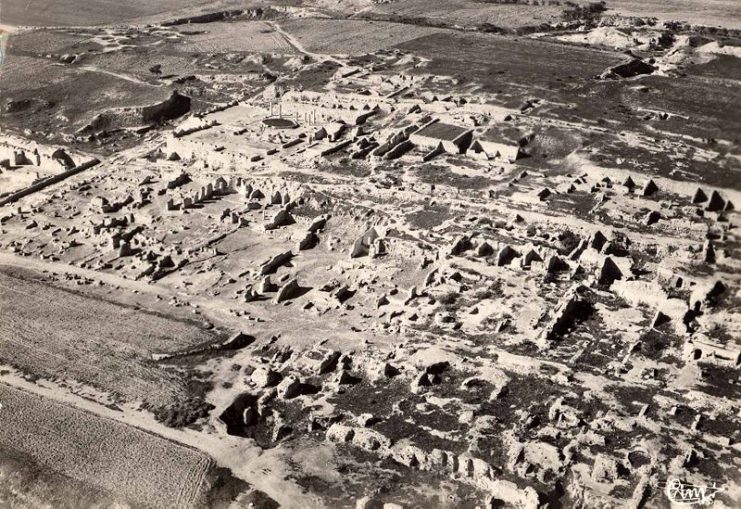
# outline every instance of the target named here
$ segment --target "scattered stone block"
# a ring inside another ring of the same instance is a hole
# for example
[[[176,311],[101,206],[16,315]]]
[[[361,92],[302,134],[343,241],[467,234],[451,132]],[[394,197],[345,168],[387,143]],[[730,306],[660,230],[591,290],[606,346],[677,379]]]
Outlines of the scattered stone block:
[[[317,368],[317,375],[323,375],[335,370],[337,366],[341,353],[338,351],[333,351],[326,354],[322,359],[319,364]]]
[[[349,443],[353,440],[355,433],[354,429],[350,426],[334,423],[329,428],[326,433],[326,439],[332,442],[339,443]]]
[[[265,275],[270,274],[276,272],[278,268],[286,264],[293,256],[292,251],[285,251],[274,256],[262,264],[261,269],[261,274]]]
[[[261,367],[256,369],[251,376],[251,380],[258,388],[264,388],[274,386],[280,382],[282,377],[279,373],[269,368],[265,368]]]
[[[315,233],[311,231],[307,231],[302,238],[298,241],[296,245],[297,251],[302,251],[311,249],[316,246],[319,242],[319,237]]]
[[[354,242],[353,246],[350,253],[350,258],[356,258],[370,255],[371,246],[376,239],[380,237],[375,228],[370,228],[367,232]]]
[[[659,189],[655,182],[650,178],[646,183],[642,189],[641,196],[648,197],[652,196],[659,191]]]
[[[296,223],[293,217],[288,210],[284,208],[277,212],[269,222],[264,225],[265,231],[273,230],[281,227],[290,225]]]
[[[706,207],[706,211],[718,212],[724,210],[726,203],[717,190],[714,190],[711,194],[710,198]]]
[[[309,232],[315,233],[325,228],[328,219],[324,216],[320,216],[313,219],[308,229]]]
[[[540,201],[544,201],[548,198],[553,195],[553,192],[548,188],[542,188],[536,192],[536,196],[539,200]]]
[[[605,257],[600,268],[598,279],[599,283],[608,287],[616,280],[622,279],[624,275],[622,271],[611,257]]]
[[[275,303],[280,303],[289,300],[298,296],[300,292],[300,287],[296,278],[293,278],[280,288],[274,300]]]
[[[277,396],[282,399],[291,399],[296,397],[301,394],[301,384],[298,378],[292,375],[283,378],[276,388],[277,392]]]
[[[703,203],[707,201],[708,197],[706,193],[704,192],[702,188],[698,187],[695,192],[692,198],[692,203],[695,204]]]
[[[509,246],[503,246],[499,251],[496,256],[496,265],[499,266],[509,265],[515,258],[520,256],[520,253],[513,248]]]

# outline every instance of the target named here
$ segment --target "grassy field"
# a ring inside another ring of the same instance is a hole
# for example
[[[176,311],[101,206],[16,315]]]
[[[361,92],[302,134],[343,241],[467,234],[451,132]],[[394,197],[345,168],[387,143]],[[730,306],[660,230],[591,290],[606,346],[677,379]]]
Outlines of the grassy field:
[[[741,87],[724,74],[716,78],[711,67],[703,72],[702,66],[688,66],[682,77],[646,76],[637,81],[598,80],[593,77],[625,58],[621,53],[562,45],[527,39],[514,39],[482,34],[466,34],[447,32],[410,41],[397,47],[431,60],[422,72],[453,76],[472,87],[496,93],[498,99],[513,107],[528,97],[540,98],[551,102],[539,109],[539,116],[582,123],[586,121],[608,126],[615,136],[624,131],[644,132],[649,135],[662,131],[690,137],[699,148],[707,148],[701,140],[708,138],[736,140],[741,129],[735,106],[741,99]],[[606,142],[602,150],[610,156],[606,160],[641,160],[650,165],[656,174],[681,178],[673,173],[677,160],[687,163],[686,177],[714,185],[736,187],[733,181],[737,174],[732,156],[708,163],[693,160],[690,154],[669,153],[665,150],[648,151],[615,142]],[[646,109],[665,111],[676,115],[666,120],[647,121],[643,119]],[[734,67],[726,64],[721,67],[726,72]]]
[[[306,19],[297,19],[280,23],[282,28],[296,38],[307,51],[326,54],[337,54],[360,55],[391,47],[419,37],[428,36],[442,32],[440,29],[395,23],[383,22],[372,22],[352,20]]]
[[[291,54],[296,52],[289,43],[268,24],[258,21],[241,21],[237,22],[216,22],[200,25],[196,35],[186,35],[181,43],[177,45],[178,50],[188,52],[210,53],[227,52],[240,52],[273,53]],[[182,27],[183,32],[192,31],[194,28],[186,26]]]
[[[25,372],[48,378],[77,380],[118,395],[129,401],[146,400],[155,404],[165,405],[185,393],[184,379],[151,362],[150,353],[157,351],[172,351],[209,341],[212,336],[194,326],[99,300],[95,300],[38,282],[20,279],[0,271],[0,363],[13,365]]]
[[[448,31],[418,38],[396,46],[401,49],[431,60],[422,72],[457,77],[463,82],[480,84],[487,91],[501,91],[505,93],[514,91],[519,87],[527,88],[531,94],[539,88],[555,90],[572,86],[574,82],[590,78],[625,58],[616,53],[552,44],[544,41],[508,38],[486,34]]]
[[[208,487],[207,477],[213,465],[212,460],[206,455],[127,425],[92,414],[0,383],[0,400],[3,406],[0,412],[0,457],[27,458],[39,466],[110,494],[113,498],[145,507],[169,507],[186,508],[199,506]]]
[[[32,54],[39,54],[56,52],[60,54],[65,53],[66,48],[80,42],[84,36],[70,33],[61,30],[43,29],[34,30],[20,31],[11,36],[8,41],[8,48],[9,52],[17,54],[24,52],[28,52]]]
[[[158,102],[167,98],[170,93],[168,89],[114,75],[104,69],[85,69],[81,67],[59,65],[45,59],[10,53],[0,75],[0,88],[3,100],[30,101],[35,107],[17,111],[5,117],[6,125],[16,125],[21,128],[44,130],[74,130],[87,122],[97,113],[110,108],[136,107]]]
[[[633,91],[624,91],[625,100],[632,105],[648,109],[652,108],[681,114],[689,118],[693,126],[701,126],[706,134],[722,138],[738,139],[741,132],[741,118],[738,114],[737,106],[741,100],[741,82],[729,83],[723,80],[688,75],[680,80],[657,76],[651,76],[641,80],[644,84],[660,92],[649,95]],[[679,117],[666,122],[670,126],[674,123],[688,123]],[[699,137],[703,132],[698,130],[694,135]]]

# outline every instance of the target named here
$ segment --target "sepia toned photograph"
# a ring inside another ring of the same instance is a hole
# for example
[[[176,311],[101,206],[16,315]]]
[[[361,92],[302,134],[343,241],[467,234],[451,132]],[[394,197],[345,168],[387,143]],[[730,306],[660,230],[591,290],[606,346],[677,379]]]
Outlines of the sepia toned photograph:
[[[0,0],[0,509],[738,509],[741,497],[741,0]]]

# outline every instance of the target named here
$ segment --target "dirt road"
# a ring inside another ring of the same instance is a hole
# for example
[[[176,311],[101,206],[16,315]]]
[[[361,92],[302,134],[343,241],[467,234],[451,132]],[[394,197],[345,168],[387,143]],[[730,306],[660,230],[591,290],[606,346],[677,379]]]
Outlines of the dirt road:
[[[288,44],[295,48],[299,52],[321,61],[328,60],[338,64],[339,65],[344,67],[346,64],[340,60],[330,55],[319,54],[308,51],[294,36],[284,30],[277,23],[270,21],[265,22],[285,39]]]

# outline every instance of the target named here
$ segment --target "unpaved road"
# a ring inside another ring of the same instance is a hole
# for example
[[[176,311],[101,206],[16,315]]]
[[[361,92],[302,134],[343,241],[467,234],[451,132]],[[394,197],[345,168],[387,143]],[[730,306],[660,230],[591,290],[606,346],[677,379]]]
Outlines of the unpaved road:
[[[298,51],[303,54],[307,55],[320,61],[324,60],[328,60],[338,64],[339,65],[344,67],[346,64],[342,61],[330,55],[314,53],[309,51],[292,35],[284,30],[277,23],[270,21],[265,22],[284,38],[288,44],[295,48]]]
[[[121,79],[134,83],[141,85],[153,87],[162,87],[162,84],[154,84],[140,79],[130,75],[115,72],[100,68],[95,66],[90,65],[80,66],[80,69],[91,72],[105,74]]]

